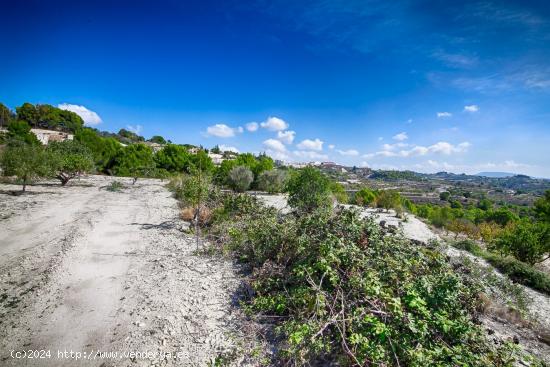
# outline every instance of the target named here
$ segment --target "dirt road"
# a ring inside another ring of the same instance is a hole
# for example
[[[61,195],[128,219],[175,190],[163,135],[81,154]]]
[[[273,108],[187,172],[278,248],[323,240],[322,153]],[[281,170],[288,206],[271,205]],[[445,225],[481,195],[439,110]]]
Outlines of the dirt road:
[[[92,176],[62,189],[56,184],[31,186],[29,194],[21,196],[8,195],[8,190],[18,190],[16,186],[0,185],[0,366],[47,366],[204,365],[222,352],[230,350],[238,343],[240,332],[236,327],[233,303],[239,282],[234,265],[229,262],[194,255],[195,243],[177,218],[177,203],[159,180],[139,180],[135,186],[123,179],[125,186],[119,193],[105,190],[113,178]]]

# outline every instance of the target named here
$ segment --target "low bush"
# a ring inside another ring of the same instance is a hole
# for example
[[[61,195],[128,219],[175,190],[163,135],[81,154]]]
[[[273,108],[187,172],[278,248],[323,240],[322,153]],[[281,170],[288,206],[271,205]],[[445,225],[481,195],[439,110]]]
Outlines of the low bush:
[[[476,256],[483,258],[501,272],[506,275],[511,279],[516,282],[532,288],[544,293],[550,295],[550,276],[528,264],[520,261],[512,257],[504,257],[498,254],[483,250],[475,241],[469,240],[464,240],[453,243],[454,247],[465,250]]]
[[[265,191],[272,194],[282,192],[286,183],[288,176],[288,172],[281,170],[268,170],[270,171],[265,171],[260,174],[258,180],[258,189]]]
[[[453,270],[435,245],[425,246],[383,231],[374,221],[361,219],[357,211],[345,210],[334,213],[324,210],[308,215],[300,213],[281,216],[276,210],[263,207],[255,200],[239,196],[225,199],[210,233],[214,241],[233,253],[252,268],[252,286],[255,294],[245,305],[247,311],[278,320],[276,329],[282,337],[279,356],[286,365],[336,365],[467,366],[508,366],[514,363],[516,350],[509,345],[495,345],[487,340],[483,331],[475,322],[479,301],[480,286]]]
[[[117,181],[114,181],[110,183],[106,188],[107,191],[116,192],[117,192],[121,191],[124,187],[124,186],[121,182]]]
[[[364,187],[355,193],[354,200],[355,204],[362,206],[370,206],[374,204],[376,200],[376,192],[368,188]]]
[[[489,244],[493,249],[502,253],[512,255],[518,260],[532,264],[538,263],[544,260],[547,253],[550,252],[550,224],[543,222],[533,222],[525,218],[505,227],[503,231]]]
[[[511,257],[502,257],[496,254],[486,253],[485,259],[495,267],[515,281],[540,291],[550,296],[550,275],[536,269],[528,264],[522,262]]]
[[[237,192],[244,192],[249,189],[250,186],[254,179],[254,175],[250,169],[244,166],[238,166],[234,168],[229,172],[228,182],[230,187]]]
[[[332,207],[331,181],[320,171],[313,167],[306,167],[292,174],[286,188],[289,195],[288,203],[293,208],[302,213],[308,213],[320,209],[326,209]]]

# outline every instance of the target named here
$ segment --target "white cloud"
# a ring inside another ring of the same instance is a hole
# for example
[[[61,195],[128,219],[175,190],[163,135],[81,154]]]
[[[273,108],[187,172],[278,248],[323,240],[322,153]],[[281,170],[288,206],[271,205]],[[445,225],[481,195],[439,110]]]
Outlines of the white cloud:
[[[400,132],[402,133],[397,134],[392,137],[394,140],[403,141],[409,138],[405,132]]]
[[[126,126],[127,130],[128,130],[134,133],[139,135],[141,132],[143,128],[140,124],[134,126],[132,125],[128,125]]]
[[[486,170],[497,170],[501,171],[518,170],[524,171],[536,166],[516,162],[512,160],[507,160],[500,163],[488,162],[484,163],[464,164],[454,164],[443,161],[443,162],[432,160],[428,160],[423,163],[418,163],[414,165],[415,169],[423,171],[441,171],[441,170],[474,174]]]
[[[206,132],[208,136],[214,136],[222,138],[227,138],[232,137],[236,135],[236,133],[242,133],[244,128],[240,127],[233,128],[225,124],[215,124],[215,125],[207,127],[207,132]]]
[[[464,152],[469,148],[471,144],[469,142],[465,142],[461,143],[456,146],[454,146],[451,144],[447,142],[439,142],[427,148],[430,152],[439,153],[446,154],[444,155],[449,155],[453,153],[459,153]]]
[[[286,130],[289,126],[289,124],[283,120],[277,117],[269,117],[268,119],[260,124],[262,128],[265,128],[271,131],[279,131]]]
[[[437,117],[440,118],[447,118],[452,117],[452,114],[448,112],[437,112]]]
[[[479,111],[479,106],[475,105],[468,105],[464,106],[464,111],[469,112],[475,112]]]
[[[245,125],[247,131],[252,132],[254,132],[258,130],[259,126],[260,125],[256,122],[250,122]]]
[[[101,124],[102,120],[96,112],[92,111],[81,105],[77,105],[65,103],[61,103],[63,104],[58,104],[58,108],[65,110],[71,111],[79,115],[83,120],[85,124],[91,126]]]
[[[288,130],[286,131],[278,131],[277,134],[277,139],[286,144],[292,144],[293,140],[294,142],[295,134],[296,134],[295,131]]]
[[[347,156],[358,156],[359,154],[360,153],[356,150],[354,149],[351,149],[347,150],[337,150],[337,151],[340,155]]]
[[[335,146],[334,144],[330,144],[329,146],[328,144],[328,148],[331,150],[332,150],[336,147]]]
[[[382,145],[382,149],[386,151],[389,151],[394,150],[397,148],[404,148],[408,146],[409,146],[409,144],[401,142],[397,142],[399,143],[391,144],[386,143]]]
[[[294,151],[293,154],[297,157],[302,159],[317,160],[328,160],[328,156],[324,154],[319,153],[315,151],[299,150],[298,151]]]
[[[313,140],[309,139],[306,139],[301,142],[297,145],[298,148],[302,150],[310,150],[321,151],[323,147],[324,142],[317,138]]]
[[[239,151],[236,147],[232,146],[228,146],[221,144],[220,146],[219,144],[219,149],[223,152],[228,151],[232,152],[239,153]]]
[[[378,137],[378,141],[382,141],[383,139],[383,137]]]
[[[444,155],[448,155],[456,153],[461,153],[466,152],[471,145],[469,142],[463,142],[457,145],[454,145],[447,142],[438,142],[428,147],[422,146],[414,146],[408,150],[395,151],[395,149],[398,145],[404,143],[398,143],[393,145],[387,144],[382,145],[383,150],[373,153],[369,153],[362,156],[369,159],[375,157],[404,157],[423,156],[432,153],[439,153]]]
[[[278,152],[286,152],[286,148],[284,144],[280,141],[275,139],[268,139],[263,142],[263,143],[265,147],[269,150],[275,151]]]

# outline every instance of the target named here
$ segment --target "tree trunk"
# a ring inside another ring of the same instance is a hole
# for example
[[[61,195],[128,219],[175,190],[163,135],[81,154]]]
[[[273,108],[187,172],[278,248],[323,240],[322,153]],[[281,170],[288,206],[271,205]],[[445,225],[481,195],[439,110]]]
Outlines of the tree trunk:
[[[62,173],[60,173],[55,177],[61,181],[61,185],[64,186],[67,184],[72,177],[69,175]]]
[[[23,179],[23,183],[22,192],[25,192],[26,191],[27,181],[27,176],[24,176]]]

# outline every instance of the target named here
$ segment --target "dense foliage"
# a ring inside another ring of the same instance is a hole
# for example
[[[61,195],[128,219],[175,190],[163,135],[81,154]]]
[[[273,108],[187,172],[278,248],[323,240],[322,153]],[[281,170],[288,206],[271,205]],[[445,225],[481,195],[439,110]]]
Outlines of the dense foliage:
[[[92,154],[98,171],[103,172],[107,172],[114,164],[113,159],[124,147],[115,139],[111,137],[102,137],[95,129],[85,128],[76,132],[74,139],[87,147]]]
[[[501,272],[514,281],[550,295],[550,276],[542,271],[538,270],[531,266],[512,257],[503,257],[483,249],[473,240],[463,240],[453,243],[455,247],[471,252],[473,254],[486,260]]]
[[[112,160],[111,170],[114,175],[123,176],[129,176],[133,177],[140,176],[147,176],[149,172],[154,170],[155,166],[152,149],[143,144],[132,144],[118,151]]]
[[[21,106],[16,108],[17,113],[16,118],[18,120],[27,122],[31,127],[38,128],[67,131],[73,132],[83,127],[84,123],[81,117],[76,113],[58,108],[47,104],[40,104],[34,105],[29,103],[25,103]]]
[[[289,215],[282,217],[273,209],[263,207],[250,197],[238,195],[226,198],[217,215],[218,221],[211,230],[211,237],[253,268],[252,279],[253,296],[245,306],[249,311],[277,321],[277,329],[283,339],[279,347],[279,358],[296,365],[336,363],[340,365],[463,366],[507,366],[513,364],[513,352],[507,347],[498,347],[487,341],[481,328],[475,325],[478,285],[452,270],[435,245],[423,246],[383,231],[374,221],[360,219],[357,212],[346,210],[337,212],[313,210],[309,215]],[[311,171],[308,175],[320,178]]]
[[[259,175],[258,182],[258,189],[265,191],[272,194],[281,192],[284,190],[288,177],[288,172],[284,170],[276,169],[265,171]]]
[[[0,165],[5,176],[15,176],[22,182],[22,191],[25,192],[27,184],[40,177],[44,177],[50,175],[52,171],[45,150],[39,145],[26,144],[21,142],[13,142],[4,149],[0,158]]]
[[[231,188],[237,192],[244,192],[249,189],[250,185],[254,178],[254,176],[251,170],[245,166],[237,166],[232,169],[229,173],[228,181]]]
[[[31,132],[31,128],[29,124],[24,121],[20,121],[12,120],[7,127],[7,140],[16,140],[27,144],[34,145],[39,145],[40,143],[36,136]]]
[[[67,140],[60,142],[51,142],[47,147],[46,152],[49,154],[47,158],[55,177],[60,180],[63,186],[67,184],[72,179],[83,173],[91,171],[94,167],[94,163],[92,155],[87,147],[76,141]]]
[[[287,185],[287,191],[289,195],[288,204],[300,212],[306,213],[311,212],[319,208],[328,208],[332,206],[331,193],[331,181],[321,172],[317,169],[312,167],[307,167],[297,171],[292,174]]]

